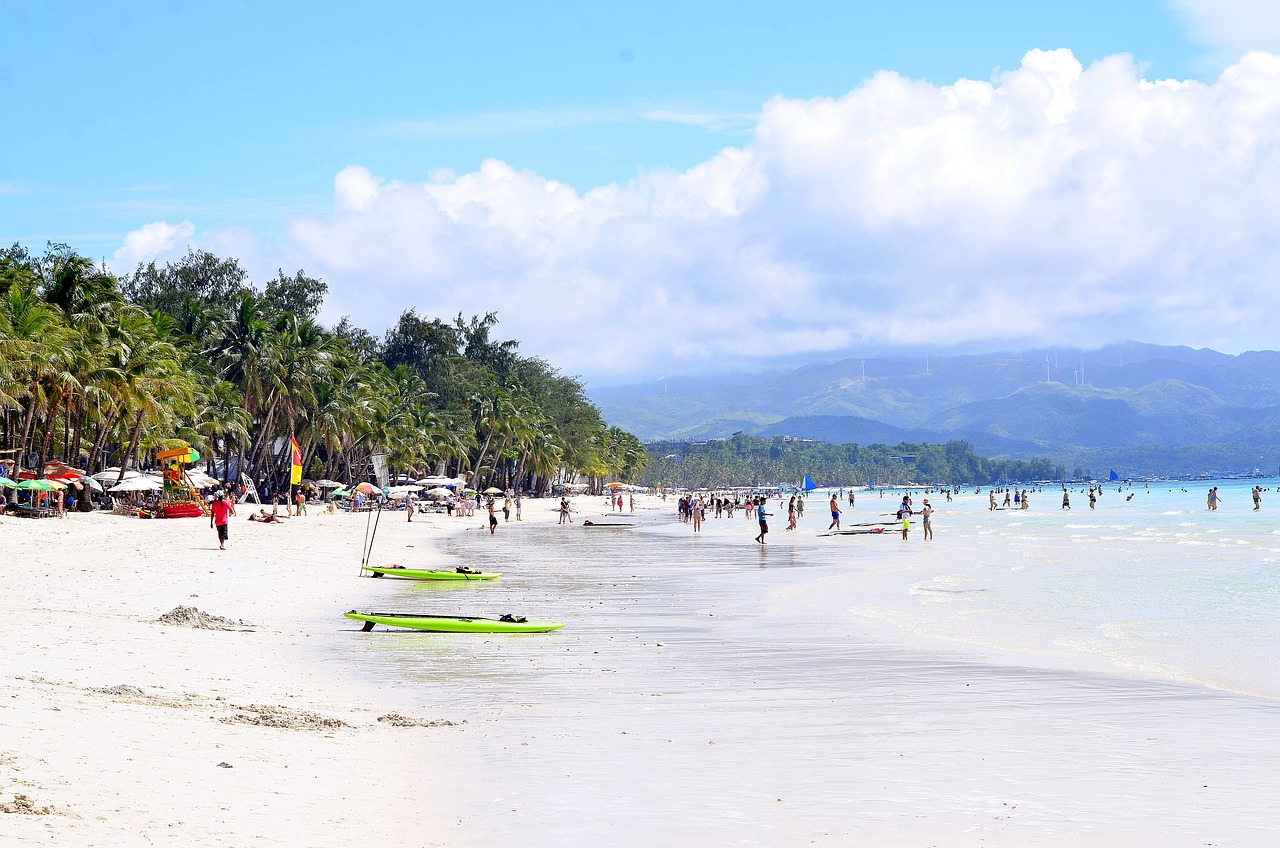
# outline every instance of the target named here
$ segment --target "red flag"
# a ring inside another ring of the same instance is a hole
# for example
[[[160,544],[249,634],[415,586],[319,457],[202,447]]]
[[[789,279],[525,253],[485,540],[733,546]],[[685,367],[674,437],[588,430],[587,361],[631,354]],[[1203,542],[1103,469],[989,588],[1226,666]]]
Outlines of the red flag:
[[[294,485],[300,484],[302,479],[302,458],[299,446],[295,438],[291,436],[291,449],[292,453],[291,460],[292,465],[291,472],[291,483]]]

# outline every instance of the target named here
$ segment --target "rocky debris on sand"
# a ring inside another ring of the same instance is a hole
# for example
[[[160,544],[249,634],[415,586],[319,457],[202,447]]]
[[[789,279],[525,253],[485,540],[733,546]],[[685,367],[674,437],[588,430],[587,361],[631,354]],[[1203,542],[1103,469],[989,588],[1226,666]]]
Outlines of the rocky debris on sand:
[[[27,796],[23,794],[14,794],[12,802],[0,802],[0,813],[24,815],[63,815],[56,808],[49,806],[39,806]]]
[[[404,716],[397,713],[390,713],[379,717],[376,721],[398,727],[455,727],[460,723],[442,719],[434,720],[418,719]],[[467,723],[464,719],[462,724]]]
[[[348,724],[338,719],[330,718],[306,711],[289,709],[284,707],[255,705],[247,705],[234,708],[245,711],[219,720],[224,723],[233,724],[245,724],[268,727],[310,730],[327,730],[348,727]]]
[[[91,690],[104,694],[139,698],[143,698],[147,697],[146,693],[140,688],[135,686],[124,684],[119,684],[114,686],[94,688]]]
[[[197,629],[228,631],[241,631],[247,629],[252,626],[242,620],[233,620],[203,612],[194,607],[181,605],[156,619],[157,623],[174,626],[179,626]]]

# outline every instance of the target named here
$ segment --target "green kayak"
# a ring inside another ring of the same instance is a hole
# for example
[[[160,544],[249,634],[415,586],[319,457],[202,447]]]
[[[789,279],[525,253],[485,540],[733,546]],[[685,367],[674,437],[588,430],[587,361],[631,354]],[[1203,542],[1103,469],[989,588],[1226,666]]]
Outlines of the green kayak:
[[[507,633],[531,633],[551,631],[564,627],[564,622],[531,622],[515,616],[504,616],[498,619],[477,617],[443,616],[390,612],[362,612],[353,610],[343,614],[346,618],[365,622],[364,631],[371,630],[376,622],[391,627],[397,627],[436,632]]]
[[[457,569],[452,571],[438,570],[424,570],[407,568],[400,566],[370,566],[364,565],[363,569],[372,573],[372,577],[392,576],[402,578],[421,580],[492,580],[501,576],[501,572],[485,572],[466,569]]]

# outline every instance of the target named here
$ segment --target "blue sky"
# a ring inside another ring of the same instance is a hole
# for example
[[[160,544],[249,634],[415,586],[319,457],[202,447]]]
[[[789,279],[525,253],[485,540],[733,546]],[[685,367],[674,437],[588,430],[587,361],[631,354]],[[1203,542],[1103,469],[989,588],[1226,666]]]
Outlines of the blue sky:
[[[1160,2],[844,2],[448,3],[176,2],[98,2],[4,3],[0,43],[0,88],[11,123],[0,142],[0,236],[30,244],[63,239],[90,253],[110,256],[126,232],[155,217],[191,218],[203,228],[238,225],[274,230],[286,216],[328,204],[334,174],[354,162],[396,179],[419,179],[442,167],[465,173],[491,157],[583,188],[630,178],[643,168],[692,166],[725,145],[745,142],[754,112],[775,93],[798,98],[842,94],[881,68],[943,84],[961,77],[988,79],[996,68],[1016,67],[1028,48],[1070,47],[1085,64],[1111,53],[1130,52],[1156,76],[1196,76],[1197,50],[1174,15]]]
[[[256,280],[300,267],[330,282],[329,321],[346,314],[379,334],[406,307],[441,315],[498,310],[506,332],[571,372],[603,380],[690,370],[701,356],[731,357],[737,366],[914,349],[988,348],[996,344],[1097,344],[1124,338],[1236,348],[1262,344],[1274,325],[1268,283],[1280,272],[1272,197],[1280,196],[1279,59],[1242,59],[1248,49],[1280,50],[1280,5],[1262,0],[1132,0],[1128,2],[764,2],[638,3],[8,2],[0,0],[0,96],[8,121],[0,140],[0,240],[31,246],[61,240],[121,271],[197,247],[240,258]],[[1227,292],[1208,310],[1198,293]]]

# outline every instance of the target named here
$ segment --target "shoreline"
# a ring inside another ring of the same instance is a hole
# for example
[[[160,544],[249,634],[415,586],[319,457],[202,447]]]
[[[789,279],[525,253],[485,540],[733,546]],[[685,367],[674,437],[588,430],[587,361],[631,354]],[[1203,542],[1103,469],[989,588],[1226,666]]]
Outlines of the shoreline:
[[[489,538],[484,517],[382,514],[372,562],[511,565],[496,587],[439,588],[395,579],[355,581],[367,515],[314,515],[269,526],[234,518],[228,550],[221,553],[206,520],[148,521],[103,515],[36,521],[4,519],[9,585],[0,609],[15,626],[4,655],[0,723],[0,803],[22,794],[50,815],[0,815],[0,833],[20,844],[342,845],[412,837],[424,845],[705,844],[707,837],[754,846],[800,840],[838,846],[853,838],[894,846],[1066,844],[1141,845],[1143,825],[1167,835],[1194,822],[1196,837],[1164,844],[1255,844],[1235,821],[1257,798],[1280,709],[1274,700],[1123,667],[1106,659],[1062,657],[1062,664],[918,633],[842,605],[862,555],[879,559],[901,550],[932,565],[955,552],[944,540],[960,526],[947,516],[932,551],[922,541],[809,539],[827,519],[813,514],[794,537],[774,514],[768,552],[751,542],[755,522],[708,519],[702,540],[674,520],[674,503],[639,499],[639,533],[583,531],[582,519],[605,515],[602,499],[575,498],[574,527],[549,544],[555,500],[526,500],[523,527],[502,526]],[[570,626],[547,637],[441,639],[430,634],[362,633],[340,613],[387,600],[477,614],[560,611]],[[193,630],[154,621],[180,604],[249,624],[245,631]],[[850,554],[847,573],[811,566],[810,545]],[[667,812],[641,828],[633,815],[657,805]],[[391,713],[435,726],[398,726],[378,719]]]

